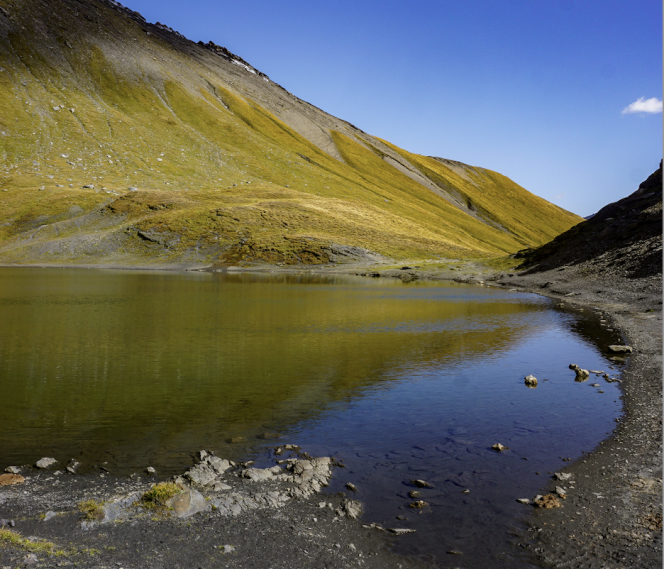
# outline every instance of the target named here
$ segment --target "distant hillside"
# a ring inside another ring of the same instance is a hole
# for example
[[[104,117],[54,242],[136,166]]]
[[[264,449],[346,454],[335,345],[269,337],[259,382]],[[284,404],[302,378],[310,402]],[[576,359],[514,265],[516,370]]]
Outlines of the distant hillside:
[[[533,250],[521,252],[515,256],[525,259],[522,267],[528,269],[527,274],[575,265],[584,265],[587,271],[609,278],[614,274],[629,278],[642,278],[662,274],[662,162],[659,168],[628,197],[606,206],[588,220],[574,227],[543,246]]]
[[[410,154],[298,99],[241,58],[214,44],[193,43],[163,24],[148,24],[140,15],[111,0],[0,0],[0,262],[155,264],[191,262],[218,264],[262,262],[293,264],[432,257],[465,258],[493,257],[544,244],[582,219],[543,200],[496,172],[447,160]]]

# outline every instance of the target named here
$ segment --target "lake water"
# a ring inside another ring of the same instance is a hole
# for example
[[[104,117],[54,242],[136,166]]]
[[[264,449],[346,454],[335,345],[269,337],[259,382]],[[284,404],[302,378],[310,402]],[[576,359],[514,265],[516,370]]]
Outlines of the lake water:
[[[398,538],[399,551],[434,558],[442,565],[460,565],[445,551],[462,550],[464,567],[524,566],[510,554],[508,531],[530,512],[515,499],[534,496],[554,471],[591,449],[610,432],[621,409],[619,385],[596,378],[577,384],[568,363],[618,374],[621,366],[606,359],[604,349],[620,337],[604,329],[590,312],[568,312],[535,295],[464,285],[331,276],[194,273],[6,268],[0,271],[0,465],[33,463],[43,456],[53,456],[63,463],[75,456],[88,472],[101,465],[118,474],[140,471],[152,464],[162,476],[179,473],[192,464],[195,450],[213,449],[222,457],[257,460],[259,466],[272,465],[274,444],[297,443],[312,455],[332,455],[348,466],[336,471],[329,492],[344,491],[346,482],[353,482],[365,507],[364,521],[417,529],[417,533]],[[422,490],[422,498],[431,505],[420,513],[408,507],[412,478],[426,479],[434,488]],[[540,380],[537,389],[527,389],[522,378],[532,373]],[[499,454],[489,448],[498,441],[510,449]],[[278,441],[258,438],[265,432],[280,434]]]

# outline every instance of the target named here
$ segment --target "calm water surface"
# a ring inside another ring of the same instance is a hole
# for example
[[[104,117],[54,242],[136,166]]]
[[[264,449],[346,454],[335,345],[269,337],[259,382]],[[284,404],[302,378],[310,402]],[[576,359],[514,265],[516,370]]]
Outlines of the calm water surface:
[[[596,378],[577,384],[567,365],[573,361],[586,368],[611,371],[603,350],[619,338],[602,329],[588,312],[564,312],[539,296],[461,285],[340,277],[251,275],[40,269],[0,269],[0,465],[33,463],[43,456],[53,456],[63,463],[73,456],[92,469],[101,464],[119,474],[155,466],[162,475],[180,473],[192,463],[193,452],[205,448],[230,458],[250,458],[271,466],[275,442],[256,438],[266,432],[281,434],[279,441],[298,444],[313,455],[334,455],[348,466],[337,471],[330,491],[342,491],[346,482],[354,482],[366,510],[364,519],[393,527],[414,527],[418,532],[398,539],[400,551],[435,558],[440,565],[461,564],[444,552],[462,550],[464,567],[519,566],[507,544],[510,530],[529,510],[514,500],[536,494],[551,472],[594,447],[612,428],[621,408],[617,386]],[[412,477],[433,483],[421,495],[430,505],[421,514],[409,508]],[[540,380],[536,390],[525,387],[522,378],[531,373]],[[500,455],[489,449],[497,441],[511,448]],[[243,436],[247,442],[231,444],[228,439]]]

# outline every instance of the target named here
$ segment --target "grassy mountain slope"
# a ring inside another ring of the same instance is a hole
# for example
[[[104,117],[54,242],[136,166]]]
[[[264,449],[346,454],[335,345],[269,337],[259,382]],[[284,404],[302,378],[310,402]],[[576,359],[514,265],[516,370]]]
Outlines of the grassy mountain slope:
[[[0,225],[0,261],[140,264],[196,262],[219,264],[261,262],[296,264],[365,259],[442,257],[457,258],[492,257],[543,244],[581,219],[538,198],[508,179],[492,172],[408,153],[298,99],[237,56],[214,44],[195,44],[163,25],[147,23],[137,14],[109,0],[0,0]]]

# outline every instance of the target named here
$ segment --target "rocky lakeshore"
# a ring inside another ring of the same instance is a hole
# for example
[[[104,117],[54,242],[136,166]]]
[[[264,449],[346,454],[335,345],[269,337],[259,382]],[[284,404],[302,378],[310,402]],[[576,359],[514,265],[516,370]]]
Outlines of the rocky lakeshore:
[[[201,450],[196,464],[172,481],[158,482],[153,469],[125,478],[117,478],[103,472],[92,475],[75,475],[47,461],[38,461],[43,468],[27,466],[9,468],[0,481],[0,528],[3,545],[0,549],[0,567],[193,568],[220,567],[424,567],[417,560],[402,558],[389,552],[389,543],[407,530],[398,527],[388,528],[364,527],[358,520],[362,510],[361,504],[343,495],[321,495],[320,490],[343,465],[328,457],[312,458],[292,445],[282,445],[275,450],[281,458],[272,468],[255,468],[249,463],[235,463]]]

